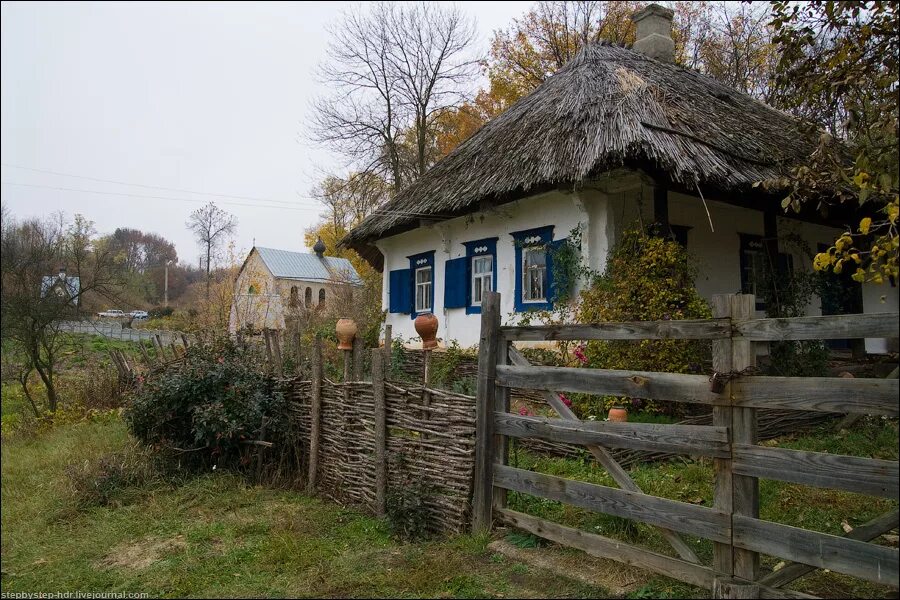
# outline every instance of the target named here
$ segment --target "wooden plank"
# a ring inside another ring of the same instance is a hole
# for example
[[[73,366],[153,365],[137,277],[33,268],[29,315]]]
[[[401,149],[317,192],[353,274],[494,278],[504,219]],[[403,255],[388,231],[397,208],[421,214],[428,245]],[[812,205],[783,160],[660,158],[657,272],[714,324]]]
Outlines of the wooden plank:
[[[589,443],[586,448],[622,489],[638,493],[643,493],[630,476],[603,446]],[[683,559],[692,563],[700,563],[699,559],[690,547],[680,538],[678,534],[665,528],[657,527],[657,529]],[[556,392],[542,391],[544,398],[562,420],[581,422],[575,414],[560,398]],[[530,366],[530,362],[510,344],[507,344],[507,354],[510,362],[518,366]]]
[[[477,388],[476,399],[476,433],[475,466],[473,485],[472,516],[472,528],[475,533],[489,531],[492,523],[493,461],[493,419],[496,367],[500,320],[500,295],[495,292],[487,292],[483,298],[479,347]]]
[[[759,585],[755,583],[748,583],[734,577],[726,576],[728,577],[716,577],[713,583],[712,590],[712,597],[718,599],[731,599],[736,600],[751,599],[755,599],[760,597]]]
[[[385,371],[389,377],[392,370],[392,325],[386,323],[385,327],[384,342],[384,348],[385,360],[384,365]]]
[[[354,338],[353,343],[353,358],[352,362],[353,366],[353,381],[363,381],[363,369],[364,365],[363,354],[363,341],[358,338]]]
[[[857,413],[897,417],[900,412],[900,382],[896,379],[866,378],[810,377],[761,377],[739,377],[731,382],[735,406],[843,413]]]
[[[377,348],[372,350],[372,372],[374,411],[374,438],[375,496],[375,512],[377,516],[385,515],[386,501],[387,473],[387,442],[386,409],[384,381],[384,352]]]
[[[508,326],[501,328],[504,337],[511,341],[587,340],[686,339],[717,339],[729,337],[731,333],[730,322],[726,319],[705,319],[701,320],[673,320],[599,323],[593,324],[525,326]]]
[[[898,587],[898,563],[900,555],[897,550],[860,541],[798,528],[735,514],[732,518],[733,542],[735,546],[858,577],[876,583]]]
[[[759,518],[759,485],[757,477],[740,474],[734,467],[734,460],[732,455],[732,480],[733,492],[732,509],[734,514]],[[757,417],[755,408],[742,407],[732,409],[732,444],[738,443],[752,445],[757,443],[758,439]],[[734,562],[733,575],[748,581],[757,581],[759,573],[759,554],[745,549],[734,548],[732,553]],[[756,356],[752,342],[739,338],[732,338],[732,372],[742,372],[756,366]],[[739,294],[731,297],[731,319],[751,319],[755,312],[755,296],[750,294]],[[740,392],[732,386],[731,401],[736,402],[740,397]],[[744,593],[755,594],[759,589],[750,590],[744,589]]]
[[[270,331],[270,336],[272,347],[272,354],[274,362],[274,370],[277,376],[283,377],[283,361],[280,340],[280,333],[275,330]]]
[[[322,341],[321,334],[316,334],[311,357],[311,388],[310,411],[310,445],[308,465],[307,493],[315,491],[318,468],[319,451],[321,432],[321,399],[323,380],[322,351]]]
[[[493,429],[494,433],[494,455],[493,460],[494,464],[508,465],[509,461],[509,438],[498,431],[494,425]],[[494,399],[494,413],[508,414],[510,407],[510,399],[509,388],[495,384]],[[512,345],[509,341],[501,336],[497,343],[497,365],[504,365],[509,363],[508,350]],[[501,509],[507,507],[508,495],[507,490],[495,487],[492,493],[494,510]]]
[[[868,522],[854,529],[843,537],[866,542],[871,541],[875,539],[900,525],[900,513],[895,509]],[[777,588],[787,584],[815,570],[815,567],[799,563],[792,563],[759,579],[761,584]]]
[[[497,367],[496,377],[499,384],[510,387],[555,391],[575,392],[602,395],[626,396],[632,398],[653,399],[708,404],[727,402],[727,394],[724,398],[710,390],[708,376],[700,375],[600,369],[586,369],[574,367],[550,367],[540,366],[524,367],[503,365]]]
[[[660,554],[613,539],[564,526],[539,518],[509,509],[497,510],[499,518],[507,525],[518,528],[551,541],[581,550],[593,556],[612,560],[658,573],[689,584],[710,589],[716,573],[708,567]]]
[[[731,458],[713,458],[714,478],[714,489],[713,508],[729,514],[733,511],[733,496]],[[732,369],[732,340],[729,338],[712,341],[712,365],[715,373],[730,373]],[[722,543],[713,542],[713,568],[719,573],[734,575],[733,548],[729,541]],[[730,295],[715,295],[712,300],[713,313],[716,318],[730,318],[732,309]],[[715,405],[712,411],[713,426],[732,427],[732,407]]]
[[[900,333],[899,314],[895,313],[878,313],[874,314],[861,314],[759,319],[747,320],[735,320],[733,327],[736,335],[742,336],[754,341],[812,340],[827,339],[874,338],[896,338]]]
[[[144,344],[143,340],[138,340],[138,346],[144,360],[148,367],[152,367],[154,363],[151,360]]]
[[[730,540],[730,530],[729,515],[712,509],[648,495],[544,474],[501,465],[494,465],[494,486],[574,505],[586,509],[632,519],[720,542]]]
[[[733,458],[734,473],[819,487],[836,489],[900,500],[900,464],[895,460],[884,460],[743,444],[735,444]]]
[[[638,423],[620,423],[608,421],[568,421],[556,418],[522,416],[497,412],[494,416],[495,431],[504,435],[519,438],[537,438],[557,442],[581,445],[598,445],[703,456],[729,457],[730,453],[728,442],[728,429],[724,427]]]
[[[666,576],[676,580],[711,590],[716,574],[711,568],[676,558],[664,555],[610,538],[564,526],[546,520],[508,509],[497,510],[499,519],[507,525],[518,528],[553,542],[581,550],[590,555],[619,562]],[[758,598],[816,598],[807,594],[760,585]]]

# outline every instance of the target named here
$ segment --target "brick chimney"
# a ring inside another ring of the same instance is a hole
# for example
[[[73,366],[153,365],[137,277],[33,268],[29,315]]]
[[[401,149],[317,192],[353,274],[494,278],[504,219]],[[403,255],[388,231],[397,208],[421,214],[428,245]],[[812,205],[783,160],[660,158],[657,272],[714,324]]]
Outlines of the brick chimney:
[[[633,45],[633,49],[661,62],[674,62],[674,42],[672,38],[672,27],[674,14],[673,10],[664,7],[657,4],[650,4],[634,14],[631,17],[636,26],[636,40]]]

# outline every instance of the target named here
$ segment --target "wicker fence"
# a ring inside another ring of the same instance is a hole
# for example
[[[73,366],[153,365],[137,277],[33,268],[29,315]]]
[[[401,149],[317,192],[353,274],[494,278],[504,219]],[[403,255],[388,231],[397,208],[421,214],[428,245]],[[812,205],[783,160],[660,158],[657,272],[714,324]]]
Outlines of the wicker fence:
[[[428,514],[428,527],[435,532],[455,533],[465,530],[469,522],[474,455],[475,403],[474,397],[404,382],[387,381],[381,375],[384,371],[384,349],[372,350],[372,381],[353,381],[352,352],[345,352],[345,382],[330,381],[322,376],[321,342],[317,341],[313,353],[312,380],[289,379],[291,413],[299,444],[303,447],[301,468],[306,475],[307,487],[341,503],[383,515],[391,493],[405,491],[421,495]]]

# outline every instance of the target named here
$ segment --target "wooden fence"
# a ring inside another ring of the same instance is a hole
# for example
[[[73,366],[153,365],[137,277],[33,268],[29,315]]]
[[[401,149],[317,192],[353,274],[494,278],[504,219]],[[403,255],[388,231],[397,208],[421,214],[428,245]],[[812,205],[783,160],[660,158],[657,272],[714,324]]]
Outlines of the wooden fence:
[[[312,377],[288,380],[291,418],[301,450],[298,470],[304,475],[307,491],[319,493],[337,502],[362,508],[380,516],[390,509],[389,503],[394,492],[420,496],[424,508],[426,527],[435,532],[457,533],[464,531],[470,522],[470,503],[474,465],[475,427],[475,397],[428,387],[426,373],[421,384],[386,380],[387,354],[384,348],[370,349],[371,379],[363,379],[361,344],[356,344],[357,351],[344,351],[343,381],[331,381],[323,375],[321,338],[317,338],[310,352]]]
[[[755,362],[754,342],[898,336],[898,314],[825,316],[782,319],[755,319],[753,295],[715,296],[714,319],[557,326],[500,327],[499,294],[489,293],[482,306],[476,424],[476,455],[472,521],[476,531],[489,529],[494,519],[556,542],[713,590],[714,597],[810,597],[781,587],[818,567],[891,586],[898,587],[898,550],[867,542],[899,525],[895,510],[840,537],[759,519],[759,477],[898,499],[898,462],[757,446],[757,408],[898,416],[898,380],[889,379],[797,378],[751,376]],[[512,345],[514,341],[673,339],[712,340],[714,376],[632,371],[532,366]],[[607,448],[628,448],[710,457],[715,468],[714,497],[711,508],[643,494]],[[657,527],[679,556],[674,557],[555,523],[506,508],[510,490],[642,522]],[[558,397],[560,391],[706,404],[712,407],[713,424],[704,426],[580,421]],[[584,445],[619,485],[618,489],[514,468],[508,465],[508,440],[512,436]],[[560,418],[522,416],[509,413],[509,388],[539,389]],[[713,541],[713,564],[703,564],[679,533]],[[780,557],[794,563],[769,575],[760,576],[759,553]]]

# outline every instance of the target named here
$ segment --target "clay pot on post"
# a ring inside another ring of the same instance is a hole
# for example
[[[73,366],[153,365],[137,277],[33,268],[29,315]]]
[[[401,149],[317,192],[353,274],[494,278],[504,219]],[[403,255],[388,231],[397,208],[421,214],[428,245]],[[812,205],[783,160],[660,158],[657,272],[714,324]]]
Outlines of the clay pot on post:
[[[611,407],[608,413],[608,421],[615,422],[627,422],[628,418],[628,412],[626,408],[619,405]]]
[[[423,343],[423,350],[429,350],[437,347],[436,335],[438,328],[438,319],[434,314],[430,313],[419,314],[415,320],[414,325],[415,329],[421,338]]]
[[[343,350],[353,350],[353,342],[358,330],[357,326],[354,320],[349,318],[342,318],[337,321],[335,330],[339,341],[338,349]]]

